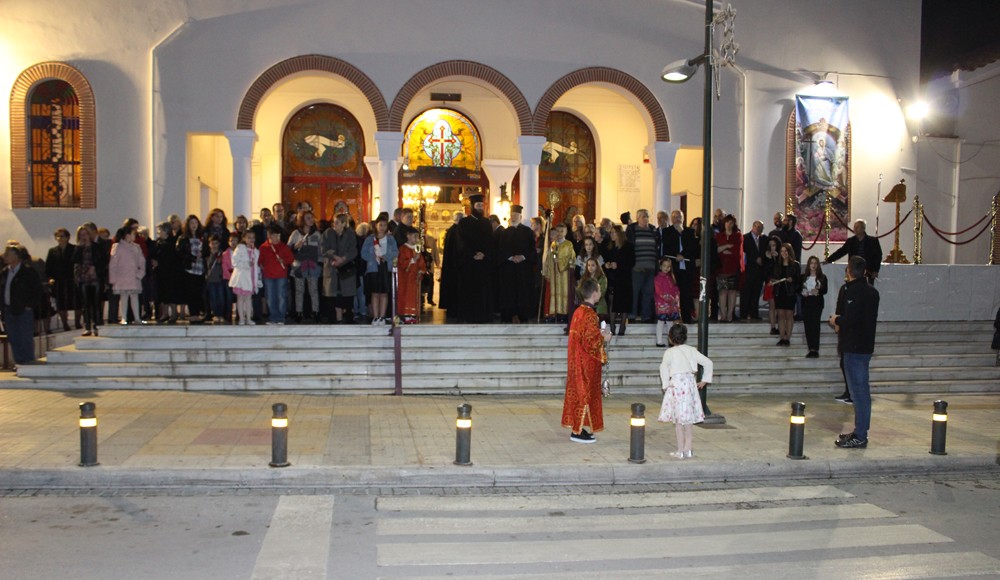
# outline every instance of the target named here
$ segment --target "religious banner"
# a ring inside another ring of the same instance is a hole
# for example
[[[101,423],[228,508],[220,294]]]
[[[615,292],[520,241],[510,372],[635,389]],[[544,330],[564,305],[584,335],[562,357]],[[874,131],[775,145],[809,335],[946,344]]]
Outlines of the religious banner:
[[[786,192],[787,210],[794,213],[798,220],[798,228],[807,244],[819,235],[823,235],[825,207],[828,197],[831,201],[830,240],[839,242],[847,240],[849,232],[843,224],[850,222],[850,128],[847,96],[818,96],[796,95],[796,107],[788,126],[790,134],[788,138],[789,172]]]

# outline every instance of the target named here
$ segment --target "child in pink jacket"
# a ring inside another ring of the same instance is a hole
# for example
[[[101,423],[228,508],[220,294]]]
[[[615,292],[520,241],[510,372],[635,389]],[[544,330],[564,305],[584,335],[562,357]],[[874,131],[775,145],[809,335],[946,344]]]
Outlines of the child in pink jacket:
[[[145,274],[145,260],[141,248],[135,242],[136,233],[131,227],[124,227],[118,230],[116,237],[119,241],[112,246],[109,267],[109,279],[113,293],[121,296],[121,300],[127,303],[122,313],[122,325],[128,324],[128,309],[132,310],[134,323],[143,323],[139,307],[139,298],[142,288],[142,279]]]

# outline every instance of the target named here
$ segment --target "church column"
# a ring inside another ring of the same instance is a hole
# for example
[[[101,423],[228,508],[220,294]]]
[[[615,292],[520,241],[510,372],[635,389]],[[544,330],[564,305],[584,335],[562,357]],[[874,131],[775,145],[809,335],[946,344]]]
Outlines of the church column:
[[[504,226],[509,218],[509,213],[505,215],[501,215],[501,209],[499,203],[501,199],[500,186],[506,182],[508,186],[507,189],[508,197],[511,198],[512,188],[512,179],[520,167],[517,161],[513,160],[482,160],[481,166],[489,181],[490,185],[489,199],[491,208],[487,213],[494,213],[499,216]]]
[[[363,161],[372,180],[370,194],[370,215],[366,221],[371,221],[377,216],[379,209],[373,201],[380,191],[381,181],[381,166],[378,156],[365,155]],[[363,220],[365,216],[358,216],[359,221]]]
[[[658,141],[647,147],[645,151],[649,158],[653,171],[653,209],[651,217],[654,222],[657,212],[661,211],[670,212],[672,203],[671,194],[671,174],[679,145],[671,142]]]
[[[378,182],[379,202],[378,207],[373,203],[373,215],[377,215],[381,211],[388,212],[391,218],[393,212],[398,206],[398,174],[401,158],[401,147],[405,136],[400,132],[376,132],[374,136],[380,165]]]
[[[236,130],[223,133],[229,142],[233,163],[233,216],[239,215],[252,216],[252,162],[254,146],[257,140],[257,134],[252,130]]]
[[[524,208],[523,220],[527,220],[538,215],[539,195],[538,169],[541,161],[542,149],[546,141],[544,136],[522,136],[517,139],[520,151],[520,203]]]

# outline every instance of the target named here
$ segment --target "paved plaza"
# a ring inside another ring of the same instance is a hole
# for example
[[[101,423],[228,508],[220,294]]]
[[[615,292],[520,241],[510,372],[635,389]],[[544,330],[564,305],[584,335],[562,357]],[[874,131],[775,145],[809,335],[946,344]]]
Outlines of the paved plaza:
[[[863,450],[840,450],[831,444],[838,433],[850,431],[853,409],[826,396],[743,395],[710,397],[712,410],[727,417],[726,425],[703,425],[694,430],[694,459],[678,460],[669,457],[675,441],[673,425],[657,422],[659,396],[613,396],[605,401],[605,428],[594,445],[573,444],[560,424],[561,398],[546,396],[336,396],[281,393],[211,394],[178,392],[98,391],[87,393],[3,389],[0,395],[0,480],[6,488],[218,485],[261,487],[493,486],[652,483],[694,481],[749,481],[757,479],[846,477],[852,475],[958,473],[997,470],[1000,448],[1000,394],[948,395],[947,456],[929,455],[934,395],[874,394],[870,448]],[[89,400],[97,404],[99,467],[79,468],[78,403]],[[271,469],[271,406],[279,402],[288,404],[288,468]],[[464,402],[472,405],[472,466],[454,466],[456,407]],[[630,403],[646,404],[645,465],[628,463]],[[788,460],[790,401],[806,402],[805,461]]]

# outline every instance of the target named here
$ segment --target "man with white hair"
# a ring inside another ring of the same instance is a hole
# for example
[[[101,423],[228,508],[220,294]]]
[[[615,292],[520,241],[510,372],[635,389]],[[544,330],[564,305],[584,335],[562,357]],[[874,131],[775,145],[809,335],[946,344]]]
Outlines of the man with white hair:
[[[866,222],[863,218],[855,221],[853,230],[855,235],[849,238],[841,248],[831,254],[823,263],[829,264],[846,255],[848,258],[858,255],[866,260],[865,278],[873,285],[878,275],[882,259],[882,249],[877,238],[866,235]]]

